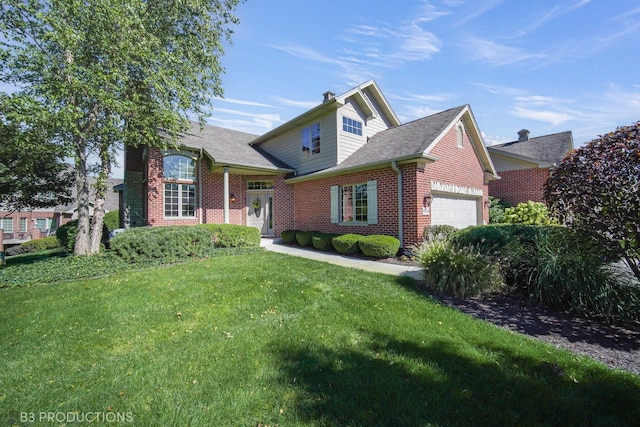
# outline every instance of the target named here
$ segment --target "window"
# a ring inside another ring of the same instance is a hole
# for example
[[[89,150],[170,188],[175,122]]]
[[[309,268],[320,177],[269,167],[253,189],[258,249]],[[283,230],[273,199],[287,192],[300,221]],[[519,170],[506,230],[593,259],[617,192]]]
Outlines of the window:
[[[302,157],[308,157],[320,153],[320,123],[316,123],[308,127],[302,129]]]
[[[464,129],[461,123],[459,123],[456,127],[457,145],[459,148],[463,148],[464,134]]]
[[[2,218],[0,222],[0,226],[4,231],[4,233],[13,233],[13,218]]]
[[[367,183],[363,183],[331,187],[331,223],[354,224],[377,224],[377,181],[368,181]]]
[[[362,136],[362,122],[345,117],[343,117],[343,131],[344,131],[357,135]]]
[[[195,185],[191,184],[165,183],[164,190],[164,213],[165,217],[190,218],[195,217]]]
[[[247,190],[270,190],[274,188],[274,184],[273,181],[248,181],[247,184]]]
[[[186,180],[195,181],[195,159],[181,155],[169,155],[164,157],[163,162],[163,176],[165,179],[180,180]]]
[[[19,231],[22,232],[26,232],[27,230],[27,218],[23,217],[20,219],[19,225],[20,229]]]
[[[52,218],[37,218],[33,221],[35,221],[35,228],[37,228],[43,232],[47,232],[48,230],[52,230],[57,228],[57,225]]]
[[[162,174],[166,180],[187,181],[182,183],[178,182],[165,182],[164,187],[164,216],[174,218],[194,218],[196,210],[195,171],[196,160],[185,155],[175,154],[171,154],[164,157],[163,162],[164,169]]]

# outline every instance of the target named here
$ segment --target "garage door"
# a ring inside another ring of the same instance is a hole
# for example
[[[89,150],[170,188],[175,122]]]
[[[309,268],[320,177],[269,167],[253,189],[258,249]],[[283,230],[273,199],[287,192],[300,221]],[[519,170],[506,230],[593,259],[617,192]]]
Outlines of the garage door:
[[[439,195],[434,194],[432,199],[431,210],[432,215],[431,222],[432,225],[448,224],[460,229],[464,228],[471,225],[478,225],[478,204],[480,199],[476,198],[464,198],[459,196]]]

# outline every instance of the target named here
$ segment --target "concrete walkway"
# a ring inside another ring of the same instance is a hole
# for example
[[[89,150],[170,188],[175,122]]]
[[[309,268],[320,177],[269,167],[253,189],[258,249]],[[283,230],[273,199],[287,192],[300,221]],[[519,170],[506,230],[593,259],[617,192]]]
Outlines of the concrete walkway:
[[[281,239],[261,238],[261,246],[270,251],[316,260],[346,267],[355,268],[367,271],[381,273],[398,276],[406,276],[420,280],[422,277],[422,269],[418,267],[393,264],[356,258],[339,254],[319,251],[312,249],[307,249],[297,246],[293,246],[281,244]]]

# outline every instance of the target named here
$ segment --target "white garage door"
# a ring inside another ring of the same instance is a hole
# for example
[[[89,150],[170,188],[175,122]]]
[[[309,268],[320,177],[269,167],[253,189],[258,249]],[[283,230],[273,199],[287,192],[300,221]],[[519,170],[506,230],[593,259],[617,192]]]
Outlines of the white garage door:
[[[431,209],[432,214],[431,223],[433,225],[448,224],[460,229],[464,228],[471,225],[478,225],[478,204],[480,199],[476,198],[465,198],[454,195],[434,195],[432,200]]]

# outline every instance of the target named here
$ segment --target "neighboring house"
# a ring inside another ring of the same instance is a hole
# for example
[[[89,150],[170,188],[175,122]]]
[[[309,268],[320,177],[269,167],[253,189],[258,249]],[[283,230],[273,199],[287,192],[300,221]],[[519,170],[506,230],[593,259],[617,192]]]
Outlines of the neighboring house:
[[[77,205],[75,202],[68,205],[59,205],[52,208],[25,210],[12,212],[0,210],[0,227],[3,231],[4,245],[9,246],[23,243],[30,240],[48,236],[55,235],[57,228],[72,220],[77,218]],[[108,190],[105,205],[105,212],[118,209],[119,205],[118,194]],[[108,179],[108,188],[113,188],[118,185],[123,183],[123,179]],[[72,195],[75,200],[76,193],[75,185],[72,189]],[[89,183],[94,184],[95,178],[89,178]],[[92,208],[90,212],[92,215]]]
[[[487,147],[499,176],[501,180],[493,181],[489,184],[489,194],[502,200],[514,206],[520,203],[529,201],[544,202],[543,187],[549,176],[550,167],[557,165],[574,149],[571,131],[530,138],[528,130],[523,129],[518,132],[519,137],[517,141]]]
[[[460,228],[488,221],[488,184],[497,175],[469,106],[465,105],[402,125],[375,82],[369,81],[339,96],[326,92],[323,103],[262,136],[257,136],[212,126],[194,125],[181,140],[181,148],[163,150],[147,147],[127,147],[125,153],[125,179],[123,198],[126,226],[214,223],[230,223],[256,226],[264,236],[277,236],[286,229],[314,230],[334,233],[385,234],[398,237],[405,248],[419,242],[425,225],[450,224]]]

